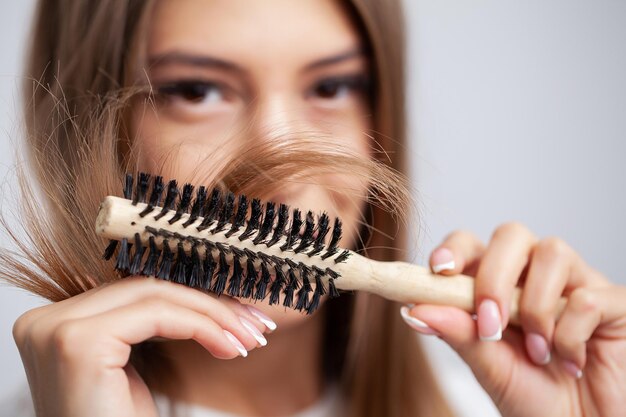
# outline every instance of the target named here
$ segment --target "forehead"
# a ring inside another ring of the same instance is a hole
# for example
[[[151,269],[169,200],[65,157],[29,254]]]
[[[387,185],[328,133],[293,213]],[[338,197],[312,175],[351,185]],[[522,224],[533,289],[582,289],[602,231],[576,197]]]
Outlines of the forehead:
[[[361,42],[343,2],[333,0],[157,0],[150,27],[148,42],[148,55],[183,49],[192,52],[209,52],[224,58],[231,58],[239,61],[261,57],[277,59],[307,60],[357,46]]]

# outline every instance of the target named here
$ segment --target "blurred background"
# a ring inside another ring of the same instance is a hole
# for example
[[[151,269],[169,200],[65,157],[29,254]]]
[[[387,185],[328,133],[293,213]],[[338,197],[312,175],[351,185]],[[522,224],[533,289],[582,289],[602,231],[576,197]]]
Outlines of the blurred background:
[[[409,40],[409,88],[407,92],[410,125],[412,174],[420,205],[419,227],[415,229],[413,259],[424,264],[432,248],[454,229],[469,229],[487,241],[496,225],[513,220],[522,222],[540,236],[561,236],[591,264],[613,280],[626,285],[626,276],[619,260],[626,250],[626,229],[626,2],[615,0],[579,1],[566,0],[488,1],[436,0],[405,0]],[[4,194],[13,180],[11,175],[15,143],[19,143],[19,86],[24,44],[29,28],[34,0],[0,3],[0,172]],[[43,303],[39,299],[0,283],[0,401],[26,388],[23,369],[11,335],[12,324],[21,313]],[[446,390],[462,416],[498,416],[463,363],[440,341],[423,338]],[[2,210],[11,209],[3,194]]]

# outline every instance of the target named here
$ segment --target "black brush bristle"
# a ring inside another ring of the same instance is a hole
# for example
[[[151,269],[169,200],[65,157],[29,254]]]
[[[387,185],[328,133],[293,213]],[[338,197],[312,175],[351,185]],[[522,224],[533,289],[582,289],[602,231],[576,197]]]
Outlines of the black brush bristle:
[[[183,186],[183,190],[175,215],[167,222],[170,224],[177,222],[182,216],[182,215],[186,213],[192,201],[193,195],[194,186],[190,184],[186,184]]]
[[[235,216],[232,225],[231,229],[224,235],[229,238],[233,234],[240,230],[240,228],[244,226],[246,218],[248,206],[248,199],[244,195],[240,195]]]
[[[338,244],[341,238],[342,234],[342,224],[339,218],[335,218],[333,227],[331,240],[327,247],[326,251],[321,257],[322,261],[323,260],[334,255],[339,251]]]
[[[251,210],[250,217],[247,223],[247,226],[244,232],[239,236],[239,240],[242,241],[248,238],[258,230],[260,226],[261,217],[262,213],[262,206],[260,200],[256,199],[253,199],[251,205]]]
[[[219,211],[220,204],[221,200],[221,193],[219,189],[213,189],[211,195],[203,209],[202,214],[203,220],[197,228],[198,231],[202,231],[210,227],[215,220]]]
[[[334,280],[338,278],[339,276],[336,272],[329,268],[328,267],[325,271],[325,273],[329,276],[328,283],[328,293],[330,298],[336,298],[340,295],[336,288],[334,284]]]
[[[283,251],[290,249],[295,245],[299,236],[301,227],[303,222],[301,218],[301,211],[297,208],[293,210],[291,227],[285,243],[280,249]]]
[[[132,205],[137,205],[138,202],[144,203],[145,199],[149,186],[150,174],[144,173],[143,172],[139,174],[139,179],[138,179],[134,197],[132,201]]]
[[[216,275],[215,281],[211,291],[215,293],[219,296],[224,292],[228,278],[230,269],[230,266],[226,259],[225,253],[225,249],[217,247],[219,248],[219,254],[218,271]]]
[[[313,236],[315,228],[315,223],[313,213],[309,211],[306,216],[305,227],[304,231],[301,237],[299,245],[294,249],[294,253],[299,253],[309,248],[313,241]]]
[[[179,241],[177,245],[177,254],[175,263],[173,269],[171,281],[181,284],[186,284],[186,271],[188,262],[186,253],[185,252],[183,242]]]
[[[275,203],[271,202],[267,202],[266,205],[264,217],[263,222],[256,237],[254,238],[253,243],[258,244],[267,238],[271,232],[273,227],[276,216],[275,207]]]
[[[170,276],[170,272],[173,259],[173,254],[169,246],[169,242],[166,238],[163,242],[162,256],[159,269],[157,275],[158,278],[166,280],[169,280]]]
[[[123,194],[125,199],[130,200],[132,199],[133,183],[133,176],[130,174],[126,174],[125,179],[124,187],[123,190]]]
[[[130,264],[129,273],[132,275],[137,275],[141,273],[142,259],[146,248],[143,246],[140,235],[139,233],[135,233],[134,255]]]
[[[271,284],[270,291],[270,295],[269,304],[271,305],[278,304],[280,300],[280,293],[282,292],[283,286],[285,282],[285,276],[281,264],[275,264],[275,281]]]
[[[233,270],[232,275],[230,279],[227,291],[228,295],[235,297],[239,297],[241,293],[241,285],[243,278],[243,274],[244,270],[241,264],[241,258],[244,253],[237,250],[233,249]]]
[[[297,290],[300,286],[300,281],[295,273],[295,271],[299,271],[300,267],[298,264],[291,259],[287,257],[284,261],[289,267],[288,272],[290,279],[293,274],[294,279],[295,278],[296,278],[294,282],[295,288]],[[274,257],[277,258],[279,257]]]
[[[255,291],[254,298],[257,300],[264,300],[267,294],[267,289],[271,280],[271,276],[266,262],[262,260],[261,267],[261,277],[258,281]]]
[[[248,256],[246,262],[246,277],[242,289],[242,298],[253,298],[254,294],[255,287],[257,279],[257,271],[255,265],[254,258]]]
[[[340,295],[336,288],[334,284],[334,279],[330,278],[328,280],[328,293],[330,298],[336,298],[340,296]]]
[[[151,213],[160,202],[161,197],[164,189],[163,180],[161,176],[155,176],[152,189],[148,203],[148,206],[139,214],[143,219],[147,214]]]
[[[278,212],[278,219],[275,227],[274,228],[274,232],[271,238],[267,243],[267,247],[270,247],[274,245],[283,237],[285,228],[286,227],[289,215],[289,207],[284,204],[280,204]]]
[[[335,263],[339,263],[345,261],[350,255],[350,251],[348,250],[344,250],[341,254],[337,256],[334,260]]]
[[[123,238],[121,241],[115,268],[117,270],[125,273],[129,271],[130,265],[130,246],[127,239]]]
[[[319,307],[320,300],[322,295],[316,288],[312,297],[306,310],[306,313],[310,315],[311,314]]]
[[[315,274],[315,278],[316,290],[318,290],[322,296],[323,295],[327,292],[323,284],[322,277],[324,275],[324,271],[316,267],[314,267]]]
[[[313,248],[307,255],[310,257],[319,254],[324,248],[324,243],[327,235],[330,229],[329,224],[329,218],[326,213],[322,213],[318,220],[317,225],[317,235],[314,240],[313,244]]]
[[[156,272],[158,261],[161,254],[161,250],[157,247],[154,236],[149,236],[148,254],[147,259],[143,268],[142,273],[144,275],[150,276],[154,276]]]
[[[301,274],[302,286],[298,292],[297,297],[297,301],[295,307],[296,310],[301,311],[308,309],[309,301],[309,294],[312,290],[308,276],[310,272],[305,266],[302,266],[300,270]]]
[[[194,223],[200,216],[202,212],[204,206],[206,202],[207,194],[205,186],[200,186],[196,193],[196,197],[193,204],[190,212],[190,216],[186,222],[181,225],[185,228]]]
[[[155,220],[158,220],[167,214],[171,210],[173,209],[175,202],[179,192],[176,180],[172,180],[168,182],[167,191],[164,203],[162,209],[159,214],[155,215]]]
[[[109,243],[106,248],[103,255],[103,259],[108,261],[112,258],[118,245],[119,241],[115,240],[110,240]]]
[[[297,288],[297,283],[298,281],[292,268],[288,272],[289,278],[288,282],[284,290],[284,294],[283,305],[285,307],[290,307],[289,308],[293,306],[294,296],[295,291]]]
[[[233,215],[234,207],[234,203],[235,197],[232,192],[228,192],[221,211],[218,218],[218,222],[215,228],[210,231],[214,234],[223,231],[227,223],[229,223]]]
[[[201,287],[201,282],[203,274],[202,268],[202,264],[200,256],[198,250],[198,244],[194,243],[191,250],[191,270],[189,276],[188,285],[193,288],[197,287]]]
[[[307,308],[307,314],[312,314],[319,306],[320,301],[321,297],[327,292],[324,286],[321,278],[325,272],[316,267],[314,268],[315,274],[315,289],[313,295]]]
[[[213,276],[217,263],[214,261],[212,251],[212,246],[207,244],[205,247],[206,251],[204,257],[203,267],[204,273],[201,285],[201,289],[202,288],[206,290],[210,290]]]

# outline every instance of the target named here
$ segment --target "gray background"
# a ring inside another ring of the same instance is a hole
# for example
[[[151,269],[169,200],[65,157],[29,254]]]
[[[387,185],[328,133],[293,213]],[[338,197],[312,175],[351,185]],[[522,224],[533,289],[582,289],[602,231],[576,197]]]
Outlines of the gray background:
[[[450,231],[460,228],[472,230],[486,241],[497,224],[511,220],[523,222],[540,236],[560,236],[567,241],[591,264],[617,282],[626,284],[626,277],[619,261],[626,248],[622,236],[626,231],[626,169],[623,162],[626,151],[626,2],[615,0],[579,1],[564,0],[500,1],[406,0],[410,39],[410,87],[409,91],[412,173],[420,200],[420,226],[415,238],[415,258],[423,263],[431,249]],[[0,3],[0,53],[0,171],[3,176],[11,169],[14,139],[19,137],[16,108],[23,44],[34,0]],[[11,336],[12,323],[23,312],[41,302],[15,289],[0,286],[0,398],[10,395],[24,383],[24,372]],[[442,343],[424,338],[448,393],[464,416],[495,415],[464,365]]]

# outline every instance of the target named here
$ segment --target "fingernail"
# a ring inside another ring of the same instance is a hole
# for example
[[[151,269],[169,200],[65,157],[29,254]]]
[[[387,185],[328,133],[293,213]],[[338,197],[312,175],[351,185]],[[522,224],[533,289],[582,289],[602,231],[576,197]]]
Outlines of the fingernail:
[[[574,363],[570,361],[564,360],[562,363],[562,365],[566,372],[567,372],[575,378],[578,379],[582,378],[583,374],[582,370]]]
[[[265,325],[268,329],[272,331],[276,329],[277,327],[276,323],[273,321],[266,315],[256,308],[249,305],[245,306],[247,307],[250,313]]]
[[[499,341],[502,337],[502,322],[499,308],[496,302],[486,298],[480,305],[478,311],[478,331],[480,339],[484,341]]]
[[[238,351],[239,353],[242,357],[247,357],[248,353],[247,351],[243,345],[233,334],[226,330],[223,330],[224,333],[226,337]]]
[[[432,259],[433,266],[432,268],[434,273],[439,273],[443,271],[452,270],[455,268],[455,263],[454,258],[452,253],[449,249],[445,248],[438,248],[433,252]]]
[[[267,341],[266,339],[260,331],[251,323],[246,319],[240,316],[240,320],[244,327],[248,330],[261,346],[263,346],[267,345]]]
[[[403,306],[400,310],[401,315],[405,322],[412,328],[418,332],[425,335],[433,335],[440,336],[440,333],[430,327],[422,321],[414,317],[410,316],[409,312],[409,308],[407,306]]]
[[[551,355],[548,344],[545,338],[539,334],[535,333],[528,333],[525,338],[525,342],[527,351],[530,357],[533,362],[539,365],[545,365],[549,363],[551,359]]]

